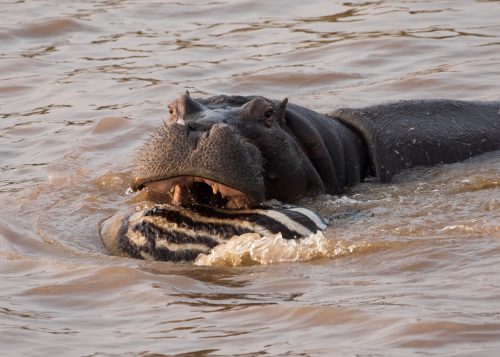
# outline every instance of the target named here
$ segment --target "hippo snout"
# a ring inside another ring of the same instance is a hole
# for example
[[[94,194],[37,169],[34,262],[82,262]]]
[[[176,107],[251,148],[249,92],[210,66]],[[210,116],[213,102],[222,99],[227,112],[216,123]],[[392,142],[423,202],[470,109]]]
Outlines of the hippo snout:
[[[154,199],[160,202],[177,204],[202,203],[213,205],[215,201],[224,208],[240,208],[264,201],[265,197],[262,156],[256,147],[239,135],[235,129],[224,123],[216,123],[210,126],[193,124],[167,123],[157,131],[141,150],[136,160],[133,175],[132,188],[136,190],[147,188]]]

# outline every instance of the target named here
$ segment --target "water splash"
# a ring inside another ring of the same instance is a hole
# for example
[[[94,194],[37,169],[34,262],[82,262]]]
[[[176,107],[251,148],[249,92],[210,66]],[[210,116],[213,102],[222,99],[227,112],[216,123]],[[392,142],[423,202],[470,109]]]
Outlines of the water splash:
[[[227,242],[216,247],[208,254],[200,254],[195,261],[195,265],[202,266],[224,266],[228,267],[278,263],[291,262],[305,262],[318,259],[331,258],[347,255],[369,246],[367,242],[359,242],[351,243],[328,239],[324,236],[322,231],[299,240],[289,240],[283,239],[280,233],[275,235],[261,236],[256,233],[249,233],[234,237]]]
[[[134,192],[134,190],[130,187],[128,187],[125,191],[125,195],[132,195]]]

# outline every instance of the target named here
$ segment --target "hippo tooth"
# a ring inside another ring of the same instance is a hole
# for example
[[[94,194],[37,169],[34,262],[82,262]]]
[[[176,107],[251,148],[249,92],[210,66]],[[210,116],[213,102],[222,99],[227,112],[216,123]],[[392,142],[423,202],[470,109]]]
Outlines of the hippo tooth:
[[[236,195],[235,190],[232,189],[226,186],[222,186],[220,189],[220,191],[223,197],[232,197]]]
[[[181,203],[182,201],[182,192],[181,188],[179,184],[176,184],[175,187],[174,191],[173,202],[177,203]]]

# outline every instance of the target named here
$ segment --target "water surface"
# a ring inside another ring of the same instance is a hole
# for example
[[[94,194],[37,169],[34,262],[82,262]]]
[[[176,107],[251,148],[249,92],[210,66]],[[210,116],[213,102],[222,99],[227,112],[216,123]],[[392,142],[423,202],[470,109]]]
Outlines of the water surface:
[[[97,235],[97,223],[120,208],[137,206],[143,198],[124,194],[130,179],[130,157],[167,115],[167,102],[188,89],[194,97],[221,94],[258,94],[277,99],[288,97],[290,101],[326,113],[338,107],[367,105],[410,98],[447,98],[473,100],[500,100],[500,3],[496,1],[405,1],[344,2],[336,1],[179,1],[175,2],[113,1],[40,1],[1,1],[0,42],[0,341],[4,355],[39,355],[110,356],[163,354],[273,356],[298,355],[494,355],[500,346],[500,152],[493,152],[462,163],[402,173],[392,184],[363,183],[340,197],[324,195],[301,203],[322,213],[332,226],[322,235],[308,238],[309,250],[272,238],[222,248],[203,263],[210,266],[148,262],[108,256]]]

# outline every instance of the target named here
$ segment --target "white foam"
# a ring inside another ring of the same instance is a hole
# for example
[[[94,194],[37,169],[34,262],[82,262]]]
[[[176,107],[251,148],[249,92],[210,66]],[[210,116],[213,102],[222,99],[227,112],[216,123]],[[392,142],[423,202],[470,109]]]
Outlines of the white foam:
[[[289,240],[282,238],[280,233],[274,235],[264,236],[254,233],[249,233],[231,238],[228,242],[215,247],[209,254],[200,254],[195,261],[195,265],[202,266],[240,266],[262,264],[264,265],[276,263],[293,262],[305,262],[317,259],[328,258],[332,258],[349,254],[360,248],[367,246],[366,242],[347,243],[329,239],[324,236],[322,232],[318,232],[300,240]]]

